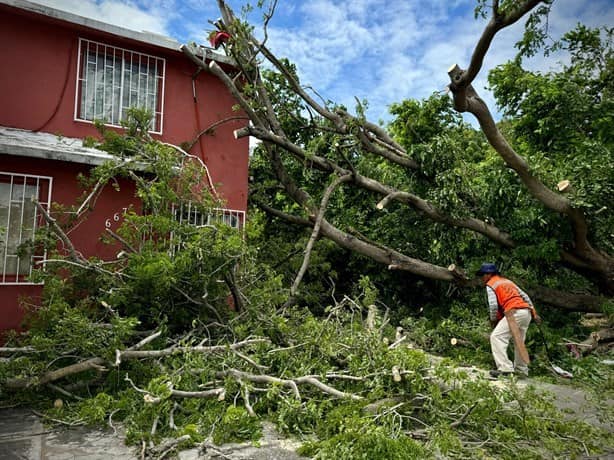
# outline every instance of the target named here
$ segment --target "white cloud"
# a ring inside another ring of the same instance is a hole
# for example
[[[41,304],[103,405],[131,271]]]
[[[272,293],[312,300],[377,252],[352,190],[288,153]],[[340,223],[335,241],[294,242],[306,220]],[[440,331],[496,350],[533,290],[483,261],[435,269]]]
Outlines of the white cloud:
[[[107,23],[138,31],[148,31],[166,35],[170,34],[167,26],[169,18],[168,12],[159,1],[154,3],[150,8],[146,10],[134,3],[120,0],[106,0],[97,2],[90,0],[35,0],[35,3],[46,5],[54,8],[63,10],[78,15],[98,20]]]
[[[275,51],[289,57],[298,67],[302,82],[313,86],[326,97],[353,108],[355,97],[369,100],[369,116],[375,119],[386,117],[388,105],[406,98],[421,98],[444,88],[447,83],[446,70],[451,63],[463,58],[475,39],[467,40],[467,29],[478,34],[471,14],[468,28],[461,20],[462,32],[453,35],[443,29],[450,28],[451,18],[447,16],[449,2],[392,2],[384,0],[359,0],[351,2],[341,2],[329,0],[318,0],[301,5],[301,23],[293,27],[279,26],[273,20],[270,27],[270,47]]]
[[[349,2],[336,2],[329,0],[318,0],[304,4],[300,8],[301,19],[299,24],[292,26],[279,26],[272,20],[269,32],[270,39],[269,46],[276,52],[288,57],[296,63],[303,83],[312,85],[326,97],[350,107],[354,106],[354,97],[369,99],[371,107],[381,107],[386,95],[397,94],[399,85],[390,84],[390,80],[399,81],[401,87],[405,87],[406,79],[386,78],[387,73],[403,72],[407,78],[408,69],[402,70],[399,66],[412,63],[411,44],[423,39],[428,27],[418,27],[413,4],[404,2],[388,3],[378,0],[364,0]]]

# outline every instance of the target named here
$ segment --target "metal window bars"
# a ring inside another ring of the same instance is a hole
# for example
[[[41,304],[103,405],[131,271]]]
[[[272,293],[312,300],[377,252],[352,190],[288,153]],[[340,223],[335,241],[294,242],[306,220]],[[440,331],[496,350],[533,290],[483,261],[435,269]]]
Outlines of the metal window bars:
[[[27,280],[38,262],[45,259],[45,253],[37,254],[25,246],[34,241],[36,231],[44,222],[34,201],[38,200],[45,210],[50,210],[52,183],[52,177],[4,172],[0,172],[0,285],[19,284],[35,284]]]
[[[236,230],[243,230],[245,222],[245,211],[222,208],[216,208],[204,209],[201,207],[194,206],[192,202],[187,202],[179,205],[173,205],[171,209],[172,214],[177,222],[198,227],[210,226],[222,224],[230,227]],[[179,238],[173,233],[170,234],[170,254],[173,255],[180,250],[182,244]]]
[[[173,205],[172,209],[172,213],[177,222],[201,227],[207,225],[224,224],[238,230],[242,229],[245,221],[245,211],[222,208],[212,208],[205,210],[196,206],[191,202],[186,202],[177,206]]]
[[[125,119],[129,108],[134,107],[148,110],[153,114],[151,132],[162,133],[165,59],[80,38],[79,43],[77,78],[77,91],[75,97],[75,120],[84,121],[102,120],[111,126],[120,126],[121,120]]]

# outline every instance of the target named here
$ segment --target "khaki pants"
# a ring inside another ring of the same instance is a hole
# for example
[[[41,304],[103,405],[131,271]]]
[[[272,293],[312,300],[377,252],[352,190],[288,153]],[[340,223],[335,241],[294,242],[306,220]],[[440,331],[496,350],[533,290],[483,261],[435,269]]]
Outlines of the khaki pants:
[[[502,372],[511,372],[515,371],[521,374],[528,375],[528,368],[527,364],[523,362],[517,350],[514,350],[514,363],[508,358],[507,351],[509,342],[512,337],[507,320],[505,317],[500,320],[490,336],[490,341],[492,353],[498,370]],[[523,343],[531,320],[531,313],[528,307],[523,309],[515,309],[513,314],[520,330]]]

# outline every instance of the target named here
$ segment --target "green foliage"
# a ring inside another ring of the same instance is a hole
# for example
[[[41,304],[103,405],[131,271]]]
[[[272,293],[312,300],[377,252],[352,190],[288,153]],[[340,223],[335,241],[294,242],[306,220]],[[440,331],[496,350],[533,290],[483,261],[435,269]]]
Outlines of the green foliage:
[[[93,425],[100,425],[105,423],[109,414],[114,407],[116,402],[113,397],[103,392],[101,392],[94,397],[89,399],[85,402],[81,403],[79,408],[77,409],[81,418],[88,424]]]
[[[428,144],[442,132],[452,126],[462,124],[462,118],[459,113],[453,110],[448,97],[435,93],[424,101],[406,100],[390,105],[390,113],[395,117],[389,127],[391,134],[401,141],[408,150],[419,144]]]
[[[177,406],[171,389],[196,391],[216,381],[215,374],[224,368],[236,368],[249,373],[255,372],[251,364],[230,350],[213,354],[179,353],[154,360],[128,361],[115,368],[98,384],[87,383],[90,388],[76,394],[88,398],[81,402],[67,404],[50,412],[51,417],[89,424],[123,423],[129,443],[159,442],[166,437],[188,434],[192,444],[211,438],[215,443],[249,441],[255,443],[262,434],[261,419],[273,420],[281,432],[309,437],[301,451],[316,458],[431,458],[442,455],[452,458],[517,458],[516,443],[523,443],[526,458],[538,458],[545,450],[556,456],[572,456],[587,449],[597,452],[604,444],[603,434],[580,422],[567,422],[541,393],[521,390],[513,380],[501,390],[496,390],[483,379],[456,369],[448,359],[436,363],[422,351],[410,348],[405,344],[391,348],[392,328],[382,324],[380,315],[376,315],[376,329],[366,329],[368,309],[359,302],[348,299],[343,303],[328,308],[326,319],[318,318],[299,308],[277,313],[263,308],[247,310],[239,322],[229,322],[222,343],[256,334],[270,338],[272,342],[255,345],[244,351],[270,375],[286,379],[312,375],[339,391],[361,396],[360,400],[333,397],[310,385],[299,385],[300,400],[285,386],[278,384],[264,385],[228,378],[221,382],[227,395],[225,399],[182,399]],[[441,321],[429,339],[434,347],[444,344],[450,334],[472,340],[484,330],[467,308],[455,304],[452,308],[454,321]],[[196,329],[174,340],[178,347],[200,342],[202,336]],[[411,340],[430,330],[418,321],[404,323]],[[257,385],[262,391],[250,391],[251,404],[258,417],[251,417],[242,404],[247,389],[254,390]],[[36,365],[38,355],[27,360],[9,361],[14,369]],[[404,372],[398,382],[390,374],[394,366]],[[458,429],[453,426],[462,416],[464,421]],[[365,378],[345,380],[344,375]],[[52,395],[37,394],[42,401]],[[372,403],[378,403],[376,410],[367,408]],[[172,413],[175,430],[169,426]],[[155,419],[157,428],[153,434],[152,426]],[[383,398],[393,398],[382,405]],[[154,348],[165,348],[159,342]]]
[[[370,280],[368,276],[361,276],[358,284],[362,291],[362,301],[363,305],[367,307],[371,305],[375,304],[379,296],[379,292],[377,288],[373,284]]]
[[[261,429],[260,424],[256,418],[251,417],[243,407],[238,407],[230,405],[227,408],[217,428],[213,439],[215,443],[220,444],[231,442],[237,442],[249,440],[256,441],[261,438]]]
[[[530,57],[538,53],[540,48],[544,45],[549,37],[548,32],[548,18],[551,6],[554,0],[545,0],[542,5],[534,9],[529,15],[525,25],[525,29],[522,39],[514,45],[519,49],[519,55]],[[507,2],[508,4],[513,2]]]
[[[442,317],[408,317],[401,321],[401,324],[407,332],[412,342],[421,348],[430,350],[436,353],[453,358],[459,363],[476,365],[480,364],[485,367],[490,367],[492,360],[490,353],[490,346],[488,338],[489,332],[486,310],[482,296],[475,296],[470,304],[475,307],[469,307],[457,302],[452,303],[449,313]],[[450,342],[455,338],[460,344],[454,345]]]
[[[574,235],[566,218],[545,208],[524,187],[518,177],[491,148],[481,132],[463,122],[447,95],[435,94],[422,101],[405,100],[391,106],[392,119],[388,131],[420,167],[418,174],[362,149],[352,136],[359,131],[358,123],[348,121],[347,136],[339,135],[328,120],[316,117],[307,118],[301,101],[281,74],[269,71],[265,77],[274,99],[274,108],[290,140],[303,147],[308,155],[317,155],[395,188],[415,194],[449,217],[443,223],[430,221],[409,205],[393,202],[380,211],[373,205],[382,197],[346,184],[335,191],[326,210],[326,220],[345,232],[417,259],[444,266],[454,263],[469,271],[485,260],[496,261],[508,275],[527,288],[544,283],[550,287],[594,293],[596,289],[591,276],[579,270],[574,273],[561,262],[561,251],[574,245]],[[544,41],[550,2],[544,2],[531,13],[517,59],[492,70],[489,81],[506,119],[498,125],[515,150],[527,160],[533,174],[552,190],[561,179],[571,179],[574,189],[566,196],[588,216],[591,244],[609,254],[613,251],[611,229],[614,224],[610,203],[614,197],[611,178],[612,124],[612,30],[595,30],[580,26],[553,44]],[[377,305],[390,305],[393,317],[398,320],[432,307],[434,317],[446,316],[450,302],[470,304],[477,300],[472,294],[443,288],[439,284],[408,275],[382,270],[382,266],[320,240],[312,253],[312,262],[301,286],[298,302],[321,314],[333,296],[338,299],[345,295],[356,296],[361,277],[367,276],[377,292]],[[302,261],[302,250],[309,236],[305,229],[293,227],[269,215],[263,218],[262,260],[276,267],[287,285],[293,280]],[[306,213],[281,191],[264,149],[257,149],[251,161],[253,180],[252,204],[264,203],[286,213],[306,218]],[[304,161],[278,151],[288,173],[318,203],[329,177]],[[521,60],[542,50],[547,54],[562,50],[570,54],[570,64],[547,74],[525,70]],[[501,230],[515,243],[513,248],[498,244],[472,231],[455,226],[455,219],[476,218]],[[498,1],[499,15],[513,14],[519,2]],[[475,14],[490,15],[492,4],[479,1]],[[284,62],[292,76],[297,74],[291,64]]]
[[[574,186],[569,199],[584,211],[592,228],[592,237],[605,251],[613,252],[610,230],[614,217],[609,205],[614,195],[609,165],[614,141],[610,128],[614,115],[614,89],[612,76],[614,59],[612,44],[613,31],[609,29],[590,29],[579,24],[575,29],[565,34],[561,40],[546,48],[544,52],[563,51],[569,53],[571,62],[559,71],[544,73],[525,70],[520,59],[504,64],[490,72],[489,81],[499,105],[509,118],[509,126],[518,150],[533,164],[535,173],[553,187],[560,180],[569,178]],[[553,216],[543,216],[545,234],[564,242],[572,240],[566,227]]]
[[[389,432],[380,428],[374,428],[370,430],[341,433],[319,443],[308,443],[298,452],[316,459],[341,459],[345,460],[364,459],[383,460],[387,459],[402,460],[415,460],[429,458],[427,449],[409,437],[403,436],[392,438]]]

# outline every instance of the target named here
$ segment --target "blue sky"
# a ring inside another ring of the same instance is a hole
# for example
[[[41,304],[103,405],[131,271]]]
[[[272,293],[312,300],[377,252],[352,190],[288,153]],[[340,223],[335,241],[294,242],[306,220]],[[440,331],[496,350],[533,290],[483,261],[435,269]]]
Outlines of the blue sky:
[[[486,21],[473,19],[474,0],[279,0],[275,14],[269,25],[269,47],[279,56],[285,56],[297,64],[302,83],[311,86],[322,96],[353,109],[355,98],[369,100],[368,118],[372,121],[389,120],[387,106],[408,98],[425,98],[435,91],[443,91],[448,82],[447,70],[454,62],[465,68]],[[207,32],[213,27],[207,22],[219,17],[216,0],[30,0],[135,30],[145,30],[169,36],[181,42],[194,41],[205,44]],[[549,23],[549,32],[554,39],[580,22],[589,26],[614,25],[614,0],[555,0]],[[519,22],[496,37],[483,68],[474,85],[495,113],[493,98],[485,88],[487,69],[512,58],[515,52],[513,45],[522,33],[523,22]],[[540,57],[531,61],[530,66],[538,70],[552,70],[564,56],[546,59]],[[238,14],[247,0],[229,0],[229,4]],[[257,29],[263,15],[255,9],[249,17]]]

